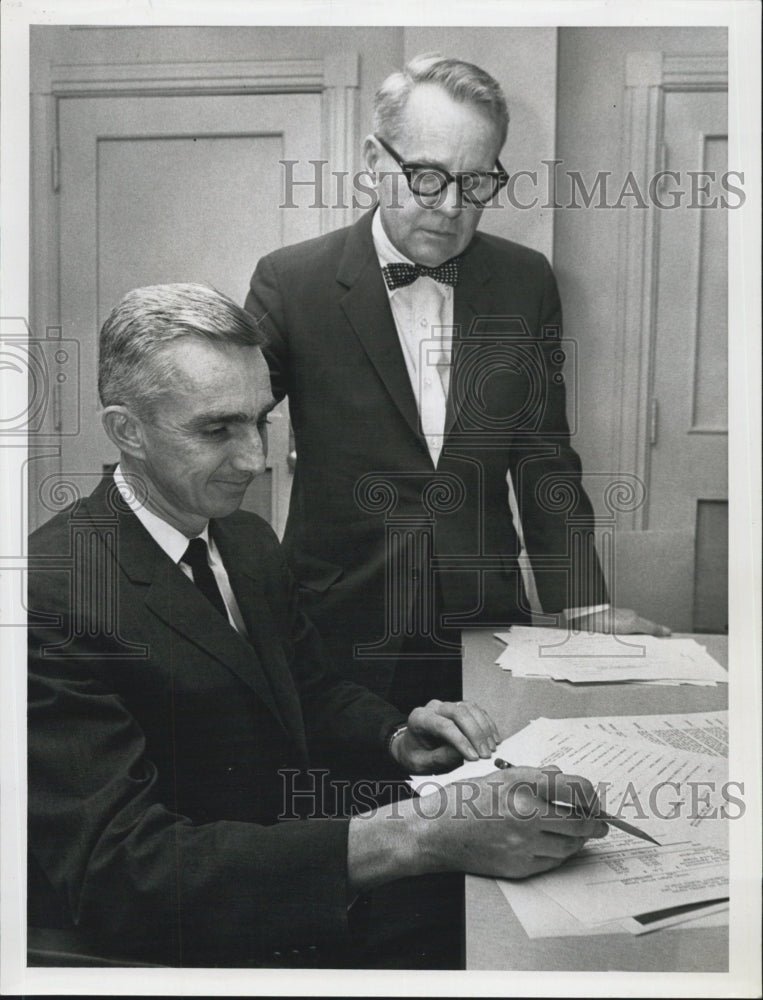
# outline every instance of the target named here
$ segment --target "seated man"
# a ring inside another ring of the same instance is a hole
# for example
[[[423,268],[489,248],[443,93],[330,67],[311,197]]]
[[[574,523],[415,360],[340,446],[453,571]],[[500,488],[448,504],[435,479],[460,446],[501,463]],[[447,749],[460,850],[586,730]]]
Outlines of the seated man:
[[[356,896],[398,880],[412,900],[425,899],[432,875],[467,871],[518,878],[556,866],[607,827],[598,820],[555,815],[542,791],[548,776],[520,767],[479,780],[459,809],[454,786],[433,801],[411,798],[351,816],[338,814],[325,782],[309,772],[311,747],[318,745],[361,757],[379,778],[443,769],[494,751],[499,734],[489,716],[475,704],[431,702],[404,719],[396,709],[361,686],[344,681],[327,661],[314,628],[300,612],[293,583],[272,530],[254,514],[238,512],[245,490],[265,462],[264,421],[274,403],[257,323],[233,302],[206,286],[185,284],[149,287],[130,292],[110,315],[101,331],[99,376],[104,428],[121,455],[115,474],[33,534],[30,544],[29,607],[29,924],[71,929],[88,948],[168,965],[363,964],[363,941],[352,937]],[[563,798],[566,779],[558,778],[554,796]]]

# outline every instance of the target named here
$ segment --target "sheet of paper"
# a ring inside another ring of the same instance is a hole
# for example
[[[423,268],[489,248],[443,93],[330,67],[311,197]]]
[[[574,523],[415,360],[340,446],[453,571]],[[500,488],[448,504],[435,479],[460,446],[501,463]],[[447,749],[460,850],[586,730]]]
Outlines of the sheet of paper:
[[[589,841],[584,849],[560,868],[536,877],[536,886],[583,923],[594,925],[639,914],[728,896],[728,851],[710,844],[680,840],[657,847],[642,843],[636,848],[629,844],[620,848],[608,844],[610,838],[600,841]]]
[[[576,720],[539,719],[501,744],[495,754],[511,763],[542,767],[555,765],[567,774],[584,776],[595,786],[601,806],[606,811],[639,827],[662,843],[665,836],[671,840],[695,838],[724,845],[727,832],[724,817],[731,812],[726,797],[727,765],[726,758],[680,751],[671,746],[652,744],[642,741],[608,739],[578,727]]]
[[[539,876],[530,879],[514,880],[497,879],[496,882],[529,938],[548,937],[560,937],[622,933],[626,930],[619,920],[593,927],[579,921],[547,895],[538,889],[536,884]]]
[[[656,837],[662,846],[655,847],[613,827],[605,840],[589,842],[582,853],[557,870],[519,882],[497,882],[530,936],[562,936],[627,932],[640,934],[679,923],[703,920],[714,926],[728,919],[723,902],[704,908],[700,918],[693,912],[675,912],[678,906],[718,900],[728,894],[727,824],[720,809],[727,804],[721,793],[727,772],[728,725],[726,712],[559,719],[540,718],[500,744],[491,760],[470,761],[446,775],[420,777],[412,781],[424,794],[433,787],[490,773],[497,757],[518,764],[542,767],[553,764],[569,774],[585,775],[597,788],[602,807]],[[661,918],[638,921],[635,915],[665,910]]]
[[[659,638],[651,636],[578,633],[560,629],[514,626],[510,632],[494,633],[508,645],[495,661],[504,669],[511,670],[515,677],[546,677],[578,683],[596,683],[632,681],[665,683],[715,684],[728,681],[727,672],[710,656],[705,648],[690,638]]]
[[[643,716],[613,716],[566,718],[563,724],[568,732],[574,727],[579,731],[597,733],[605,738],[629,742],[633,740],[672,747],[679,751],[707,754],[711,756],[728,757],[728,711],[678,714],[663,714]]]
[[[411,786],[423,795],[451,782],[479,777],[495,770],[495,759],[500,758],[516,765],[543,767],[554,765],[566,773],[585,777],[594,785],[604,810],[639,827],[661,842],[661,838],[694,837],[723,844],[727,835],[724,816],[734,812],[726,798],[727,763],[724,757],[685,752],[666,744],[600,735],[596,728],[588,730],[583,719],[542,719],[532,722],[520,732],[502,742],[490,759],[466,763],[444,775],[413,776]],[[631,723],[613,722],[613,726],[629,728],[640,717],[632,717]]]
[[[704,927],[720,927],[729,925],[729,901],[725,900],[714,904],[702,904],[697,908],[692,908],[682,914],[668,910],[652,917],[645,924],[640,918],[632,917],[623,919],[620,923],[626,930],[635,935],[640,935],[681,924],[685,926],[690,925],[695,928]]]
[[[633,917],[629,917],[593,926],[581,922],[537,887],[538,878],[518,880],[495,880],[498,886],[529,938],[584,936],[625,933],[640,935],[682,923],[694,927],[708,927],[723,926],[728,923],[728,902],[708,905],[699,903],[699,908],[681,914],[665,911],[670,915],[652,919],[646,924]]]

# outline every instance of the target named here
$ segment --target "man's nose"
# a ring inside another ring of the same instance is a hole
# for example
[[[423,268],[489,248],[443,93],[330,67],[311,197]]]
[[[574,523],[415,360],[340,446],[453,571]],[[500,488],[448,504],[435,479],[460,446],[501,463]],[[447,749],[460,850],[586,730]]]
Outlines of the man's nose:
[[[453,217],[459,214],[464,207],[464,201],[463,194],[459,185],[455,179],[449,183],[441,194],[438,207],[441,212],[449,217]]]
[[[259,474],[264,472],[266,463],[266,443],[264,436],[256,426],[241,426],[235,438],[232,457],[232,463],[237,470],[253,474]]]

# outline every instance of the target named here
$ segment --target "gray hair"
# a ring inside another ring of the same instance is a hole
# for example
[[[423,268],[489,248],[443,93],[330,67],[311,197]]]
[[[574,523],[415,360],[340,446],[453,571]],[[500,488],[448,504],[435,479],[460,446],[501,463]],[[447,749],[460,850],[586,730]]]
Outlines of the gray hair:
[[[475,105],[486,113],[495,126],[500,138],[500,149],[504,145],[508,131],[509,115],[505,96],[498,82],[485,71],[473,64],[434,53],[416,55],[403,69],[392,74],[383,81],[374,98],[374,131],[391,140],[398,138],[402,123],[402,117],[412,89],[417,85],[427,83],[439,85],[454,101]]]
[[[99,346],[98,391],[102,406],[129,405],[145,416],[149,414],[154,403],[171,382],[173,371],[164,347],[180,338],[193,337],[218,345],[263,346],[265,338],[255,319],[227,296],[208,285],[192,283],[176,283],[141,287],[128,292],[107,318],[100,332]]]

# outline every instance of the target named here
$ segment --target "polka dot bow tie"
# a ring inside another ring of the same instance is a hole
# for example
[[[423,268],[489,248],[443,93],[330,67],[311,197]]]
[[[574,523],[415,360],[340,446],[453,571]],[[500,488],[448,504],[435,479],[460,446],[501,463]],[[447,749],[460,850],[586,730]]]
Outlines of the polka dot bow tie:
[[[460,261],[459,257],[454,257],[435,267],[427,267],[422,265],[399,262],[391,263],[381,268],[389,291],[412,284],[418,277],[425,276],[442,283],[454,286],[458,283]]]

